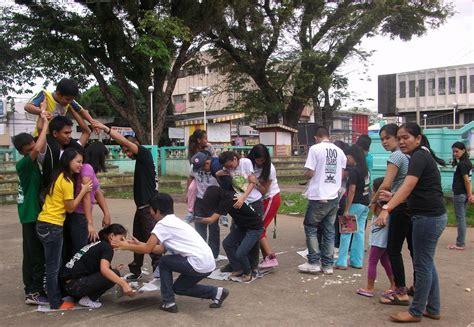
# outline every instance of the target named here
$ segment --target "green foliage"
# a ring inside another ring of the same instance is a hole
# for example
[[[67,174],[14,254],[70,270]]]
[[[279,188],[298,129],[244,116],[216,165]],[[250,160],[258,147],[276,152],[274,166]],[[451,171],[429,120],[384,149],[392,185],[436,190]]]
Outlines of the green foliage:
[[[372,54],[360,48],[362,38],[382,34],[408,41],[414,35],[419,36],[426,33],[427,29],[439,27],[452,13],[452,6],[440,0],[419,1],[415,0],[335,1],[304,0],[300,1],[247,1],[230,2],[223,17],[219,19],[209,35],[219,50],[214,52],[222,64],[234,63],[229,78],[230,91],[242,93],[241,105],[254,114],[267,114],[267,118],[273,122],[281,115],[285,124],[295,126],[305,106],[311,103],[318,110],[324,109],[326,113],[337,109],[341,101],[348,96],[344,88],[347,84],[338,74],[338,69],[350,58],[355,56],[363,62]]]

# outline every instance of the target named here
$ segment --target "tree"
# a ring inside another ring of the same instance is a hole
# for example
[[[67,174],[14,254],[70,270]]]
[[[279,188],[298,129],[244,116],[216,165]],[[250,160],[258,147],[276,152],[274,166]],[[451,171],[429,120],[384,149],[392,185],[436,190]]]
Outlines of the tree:
[[[358,1],[346,0],[335,1],[313,0],[287,1],[281,0],[244,0],[231,2],[209,35],[217,48],[224,51],[233,64],[232,70],[240,75],[231,79],[230,86],[235,87],[252,84],[253,88],[244,88],[243,101],[255,99],[247,103],[248,110],[266,114],[269,123],[279,122],[280,116],[285,124],[295,127],[305,106],[313,102],[316,111],[325,125],[329,125],[329,121],[324,121],[324,116],[331,117],[330,113],[338,107],[338,102],[330,104],[330,90],[338,69],[349,57],[358,56],[363,60],[370,54],[361,50],[359,46],[362,38],[381,34],[393,38],[398,37],[403,40],[409,40],[414,35],[419,36],[424,34],[428,28],[436,28],[446,20],[452,12],[452,6],[441,1],[391,0]],[[321,101],[312,101],[324,97],[321,107]]]
[[[4,9],[0,17],[0,65],[7,73],[0,76],[4,84],[3,92],[12,91],[23,93],[27,91],[23,85],[33,87],[33,81],[39,77],[55,82],[63,76],[69,76],[78,80],[83,88],[95,81],[110,107],[129,123],[142,143],[149,143],[150,117],[150,99],[148,88],[153,83],[154,127],[155,144],[159,140],[165,121],[167,109],[172,106],[171,97],[181,67],[206,43],[201,36],[207,32],[210,20],[220,9],[220,1],[205,1],[201,3],[191,0],[148,0],[136,1],[127,0],[110,2],[90,1],[75,3],[21,1],[21,5]],[[109,87],[111,80],[115,82],[117,90]],[[137,89],[140,97],[134,95]]]

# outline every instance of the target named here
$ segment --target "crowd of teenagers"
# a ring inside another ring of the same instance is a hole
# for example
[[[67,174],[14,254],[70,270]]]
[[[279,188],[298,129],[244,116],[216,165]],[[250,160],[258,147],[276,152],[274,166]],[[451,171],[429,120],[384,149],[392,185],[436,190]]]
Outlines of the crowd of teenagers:
[[[154,278],[143,287],[161,291],[161,310],[178,313],[175,294],[211,299],[210,308],[220,308],[229,294],[226,288],[199,284],[216,269],[216,261],[220,259],[220,225],[229,225],[228,216],[232,217],[229,232],[221,243],[229,262],[219,270],[229,273],[229,278],[249,283],[262,270],[275,268],[279,263],[267,236],[267,230],[276,217],[281,201],[276,171],[267,146],[260,144],[254,146],[245,158],[229,150],[217,155],[204,130],[195,130],[189,140],[188,157],[190,165],[186,196],[188,214],[183,220],[175,216],[172,196],[157,191],[155,166],[151,153],[133,137],[125,137],[91,117],[74,99],[78,93],[77,83],[70,79],[61,79],[55,92],[39,91],[24,108],[38,117],[36,137],[23,132],[13,138],[14,146],[24,157],[16,163],[19,180],[18,211],[23,233],[23,282],[27,304],[49,304],[51,309],[67,309],[76,304],[64,300],[65,296],[73,297],[81,306],[100,308],[99,298],[116,284],[128,296],[136,295],[129,282],[141,279],[145,253],[150,255]],[[365,249],[365,229],[370,230],[367,286],[356,290],[357,294],[374,298],[377,265],[380,260],[390,283],[379,299],[381,304],[408,306],[408,310],[391,315],[391,320],[399,322],[417,322],[423,318],[440,319],[440,289],[434,258],[436,247],[447,220],[438,165],[446,165],[434,153],[418,125],[410,122],[400,126],[389,124],[381,127],[380,136],[383,147],[390,152],[385,177],[371,180],[372,157],[369,151],[371,139],[363,134],[351,147],[341,141],[331,142],[327,128],[317,127],[314,145],[309,149],[304,173],[308,180],[305,193],[308,203],[304,219],[304,230],[308,252],[306,262],[298,266],[299,272],[333,274],[333,269],[363,269]],[[113,223],[97,175],[106,169],[107,148],[99,141],[87,145],[91,131],[84,119],[96,130],[101,130],[121,146],[126,156],[135,161],[133,196],[136,208],[131,239],[122,225]],[[458,226],[457,242],[447,248],[454,250],[465,250],[466,204],[474,201],[470,177],[472,166],[464,143],[457,142],[452,146],[455,171],[453,182],[453,200]],[[122,265],[112,268],[111,263],[116,249],[134,252],[128,275],[121,276]],[[413,285],[408,287],[402,252],[406,240],[413,265]],[[102,228],[98,233],[94,226],[92,209],[96,203],[103,213]],[[73,121],[65,115],[69,111],[82,130],[80,140],[71,139]],[[349,232],[343,230],[342,221],[352,221],[355,228]],[[372,210],[372,222],[367,225],[368,211]],[[173,273],[180,273],[173,281]]]

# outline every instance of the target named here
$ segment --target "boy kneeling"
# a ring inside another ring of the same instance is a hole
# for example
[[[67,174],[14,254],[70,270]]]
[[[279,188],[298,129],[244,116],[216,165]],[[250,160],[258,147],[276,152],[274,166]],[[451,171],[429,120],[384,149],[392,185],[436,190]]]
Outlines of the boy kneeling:
[[[174,215],[173,200],[170,195],[163,193],[157,193],[150,201],[150,208],[151,214],[157,222],[148,241],[144,243],[136,241],[119,241],[112,243],[118,248],[144,254],[150,253],[163,254],[168,251],[172,254],[161,257],[159,264],[161,287],[162,304],[160,308],[165,311],[174,313],[178,312],[174,294],[183,295],[200,298],[212,299],[211,308],[220,308],[224,300],[229,294],[228,289],[207,285],[198,285],[200,281],[209,275],[215,268],[215,263],[212,251],[200,235],[189,225]],[[173,284],[172,272],[177,272],[181,274]]]

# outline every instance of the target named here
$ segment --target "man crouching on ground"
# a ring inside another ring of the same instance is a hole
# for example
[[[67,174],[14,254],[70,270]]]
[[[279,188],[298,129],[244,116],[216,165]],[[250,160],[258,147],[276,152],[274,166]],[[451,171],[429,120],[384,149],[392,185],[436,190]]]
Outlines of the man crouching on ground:
[[[175,294],[201,298],[212,299],[211,308],[220,308],[225,299],[230,294],[226,288],[197,284],[216,268],[212,251],[200,235],[189,225],[174,215],[173,199],[167,193],[158,193],[150,200],[150,210],[151,214],[157,222],[150,237],[146,243],[135,241],[117,241],[112,244],[118,248],[144,254],[149,253],[164,254],[167,250],[172,254],[161,257],[159,268],[161,280],[161,288],[162,304],[160,308],[165,311],[175,313],[179,311],[175,301]],[[173,284],[172,272],[177,272],[181,274]]]

